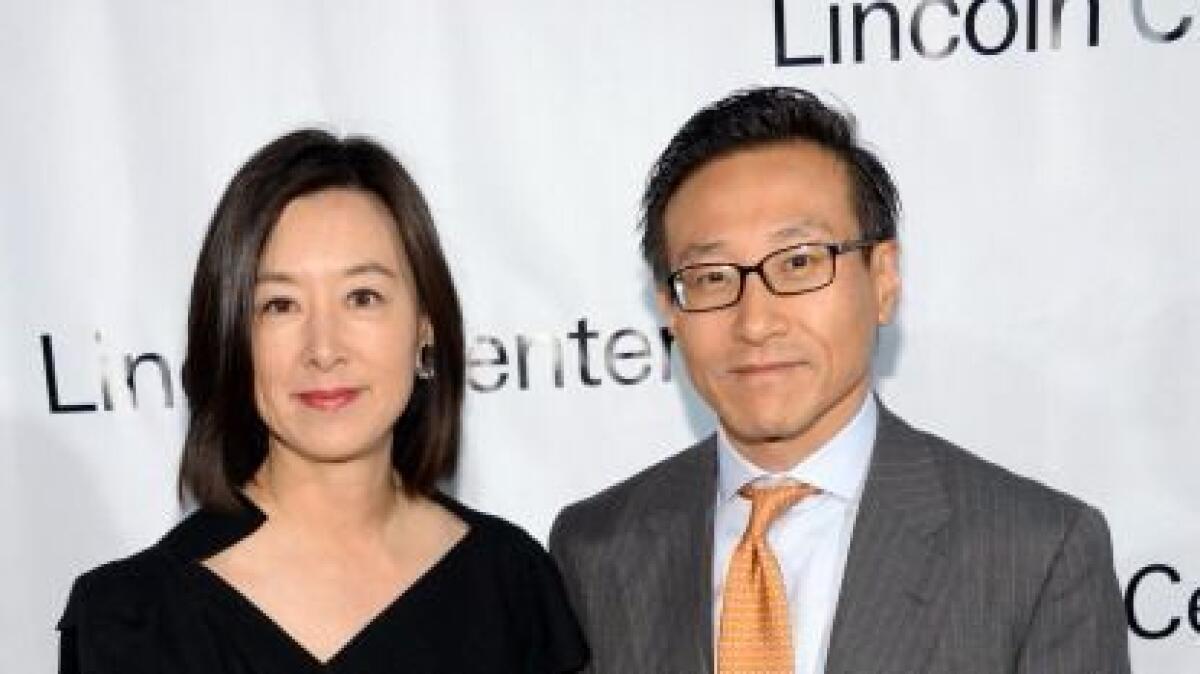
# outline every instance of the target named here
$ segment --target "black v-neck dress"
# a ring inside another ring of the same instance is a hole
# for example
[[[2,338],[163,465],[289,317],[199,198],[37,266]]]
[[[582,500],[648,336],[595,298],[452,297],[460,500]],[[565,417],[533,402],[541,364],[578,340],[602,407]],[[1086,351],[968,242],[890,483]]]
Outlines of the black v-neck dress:
[[[256,530],[266,517],[247,501],[247,508],[236,515],[200,510],[186,518],[153,547],[129,558],[99,567],[77,579],[61,621],[60,674],[225,674],[558,673],[579,671],[587,662],[587,650],[578,624],[569,607],[558,571],[544,549],[521,529],[501,519],[469,509],[442,494],[436,498],[469,526],[468,532],[453,548],[325,663],[318,661],[243,595],[200,563]]]

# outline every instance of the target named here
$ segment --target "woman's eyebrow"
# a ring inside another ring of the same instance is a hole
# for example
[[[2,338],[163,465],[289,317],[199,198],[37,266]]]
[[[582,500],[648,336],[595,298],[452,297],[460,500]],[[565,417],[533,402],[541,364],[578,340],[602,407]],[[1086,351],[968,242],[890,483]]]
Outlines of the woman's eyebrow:
[[[382,263],[370,261],[346,267],[340,274],[345,277],[352,277],[376,274],[391,278],[398,278],[398,272]],[[256,273],[255,284],[271,283],[298,284],[297,276],[287,272],[268,270]]]
[[[344,271],[343,275],[348,277],[375,274],[382,275],[393,279],[398,277],[398,272],[383,264],[378,262],[371,261],[351,266]]]

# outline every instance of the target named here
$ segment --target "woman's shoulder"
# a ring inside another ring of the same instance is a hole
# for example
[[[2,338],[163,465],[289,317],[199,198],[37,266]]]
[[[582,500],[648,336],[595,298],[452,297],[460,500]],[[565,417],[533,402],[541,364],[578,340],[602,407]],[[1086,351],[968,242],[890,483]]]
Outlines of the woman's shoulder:
[[[100,619],[135,620],[150,609],[161,594],[164,581],[169,575],[170,561],[157,544],[126,558],[103,564],[84,573],[75,579],[69,594],[66,607],[58,626],[60,630]]]
[[[198,509],[178,523],[153,545],[128,557],[100,565],[80,575],[73,583],[59,628],[67,628],[84,621],[135,620],[174,600],[181,589],[181,572],[192,562],[206,558],[254,528],[260,517],[259,513],[224,514]]]
[[[543,546],[522,527],[499,516],[475,510],[447,496],[438,494],[437,501],[469,525],[469,544],[476,554],[474,562],[489,569],[486,578],[496,581],[512,625],[523,634],[529,671],[564,672],[578,671],[588,660],[588,650],[579,624],[571,608],[561,576],[555,563]]]
[[[494,577],[502,578],[511,591],[528,594],[530,590],[537,589],[539,593],[556,597],[563,593],[563,582],[558,567],[543,545],[521,526],[500,516],[477,510],[461,503],[451,497],[439,494],[435,498],[445,507],[468,524],[468,533],[461,544],[464,549],[462,556],[470,559],[473,564],[485,566],[498,572]]]
[[[462,503],[454,498],[439,492],[434,495],[433,499],[468,525],[468,535],[495,552],[526,556],[538,559],[549,557],[542,545],[522,527],[502,517],[475,509]]]

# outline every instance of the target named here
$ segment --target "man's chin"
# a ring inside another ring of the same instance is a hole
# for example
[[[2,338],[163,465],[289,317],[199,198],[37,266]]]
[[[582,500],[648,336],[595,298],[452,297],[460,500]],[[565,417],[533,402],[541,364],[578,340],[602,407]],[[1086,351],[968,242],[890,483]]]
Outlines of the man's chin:
[[[753,464],[767,471],[776,473],[789,470],[808,456],[813,450],[813,443],[806,441],[806,432],[812,428],[799,423],[790,424],[772,423],[725,425],[724,427],[736,451]]]
[[[725,424],[726,431],[735,442],[743,445],[768,447],[774,445],[790,443],[800,437],[810,426],[797,421],[790,422],[783,422],[776,420],[763,420]]]

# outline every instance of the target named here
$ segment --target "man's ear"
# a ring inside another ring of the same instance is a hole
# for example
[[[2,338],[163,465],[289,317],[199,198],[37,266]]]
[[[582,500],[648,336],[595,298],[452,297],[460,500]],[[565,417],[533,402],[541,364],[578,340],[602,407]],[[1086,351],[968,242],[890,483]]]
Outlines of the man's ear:
[[[894,238],[876,244],[872,247],[870,271],[877,303],[877,324],[882,325],[889,324],[894,318],[900,297],[902,285],[899,264],[900,250],[898,241]]]

